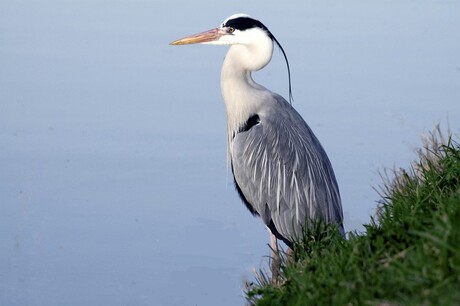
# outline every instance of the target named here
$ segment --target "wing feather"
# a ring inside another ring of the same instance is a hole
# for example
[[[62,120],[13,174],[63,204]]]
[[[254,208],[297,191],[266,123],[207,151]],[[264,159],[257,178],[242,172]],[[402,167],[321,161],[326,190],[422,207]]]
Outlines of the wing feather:
[[[275,96],[274,100],[258,113],[260,122],[249,129],[236,134],[231,143],[233,147],[231,159],[235,180],[244,196],[254,209],[261,217],[267,226],[272,222],[281,239],[291,241],[295,237],[301,234],[302,227],[308,226],[310,221],[320,218],[329,223],[336,223],[342,228],[343,215],[339,191],[333,170],[329,160],[323,148],[309,127],[297,112],[281,96]]]

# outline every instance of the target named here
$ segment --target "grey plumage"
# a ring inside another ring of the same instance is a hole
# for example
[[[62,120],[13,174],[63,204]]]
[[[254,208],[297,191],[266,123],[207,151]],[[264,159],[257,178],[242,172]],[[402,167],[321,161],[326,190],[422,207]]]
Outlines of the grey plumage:
[[[235,182],[241,191],[242,195],[268,227],[272,221],[276,231],[275,236],[284,241],[289,245],[293,238],[301,235],[302,227],[306,226],[309,220],[321,219],[328,223],[337,223],[343,234],[341,201],[337,184],[331,165],[323,148],[309,127],[293,107],[281,96],[273,94],[270,99],[265,99],[266,107],[259,112],[260,121],[248,130],[237,133],[232,140],[233,150],[231,161]]]

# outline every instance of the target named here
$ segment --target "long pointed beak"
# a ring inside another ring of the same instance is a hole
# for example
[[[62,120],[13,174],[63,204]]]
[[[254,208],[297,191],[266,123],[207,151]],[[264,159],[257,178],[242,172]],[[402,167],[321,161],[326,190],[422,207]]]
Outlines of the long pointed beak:
[[[219,28],[215,28],[205,32],[200,33],[185,37],[170,43],[170,45],[178,45],[193,44],[210,42],[218,40],[221,37],[226,33]]]

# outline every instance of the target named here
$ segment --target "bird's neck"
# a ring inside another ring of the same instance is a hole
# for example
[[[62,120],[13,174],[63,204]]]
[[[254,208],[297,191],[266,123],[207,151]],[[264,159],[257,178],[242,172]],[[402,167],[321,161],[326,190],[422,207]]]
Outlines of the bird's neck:
[[[234,126],[236,129],[240,123],[244,122],[251,113],[255,111],[254,108],[256,103],[254,97],[261,86],[254,82],[251,75],[251,71],[244,69],[238,67],[232,63],[232,57],[227,56],[224,62],[221,73],[221,89],[226,108],[229,125]]]
[[[251,76],[251,70],[247,69],[241,62],[241,56],[245,51],[244,46],[234,45],[229,50],[224,61],[221,73],[221,88],[224,101],[226,106],[229,158],[231,158],[232,144],[233,138],[239,130],[245,123],[251,115],[257,113],[261,106],[259,101],[262,101],[261,97],[266,89],[254,81]]]

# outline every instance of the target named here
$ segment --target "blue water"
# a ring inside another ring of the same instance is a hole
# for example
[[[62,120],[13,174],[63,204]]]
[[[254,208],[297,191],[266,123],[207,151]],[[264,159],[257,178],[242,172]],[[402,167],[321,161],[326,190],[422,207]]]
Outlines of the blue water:
[[[243,279],[252,279],[252,268],[266,267],[268,235],[261,221],[253,218],[239,200],[226,164],[226,119],[220,91],[220,68],[226,47],[202,46],[170,47],[168,43],[178,38],[215,27],[232,13],[245,12],[262,20],[283,45],[291,64],[295,106],[316,133],[330,156],[341,190],[347,231],[360,230],[374,212],[379,195],[372,189],[382,183],[378,172],[386,167],[407,167],[420,143],[420,135],[430,130],[439,122],[455,131],[460,128],[460,17],[460,1],[386,1],[378,3],[363,1],[293,1],[289,3],[195,1],[192,5],[185,1],[1,1],[0,7],[0,305],[243,305]],[[286,68],[280,52],[276,51],[271,65],[254,75],[256,80],[272,90],[287,96]]]

